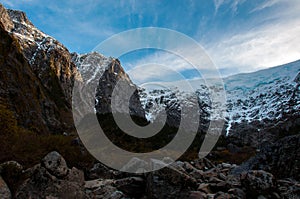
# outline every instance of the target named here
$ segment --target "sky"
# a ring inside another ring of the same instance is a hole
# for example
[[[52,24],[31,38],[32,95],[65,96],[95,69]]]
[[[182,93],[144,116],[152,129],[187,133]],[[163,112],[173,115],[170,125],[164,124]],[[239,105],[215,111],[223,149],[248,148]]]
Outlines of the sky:
[[[177,31],[186,35],[200,44],[223,76],[244,72],[250,72],[291,62],[300,59],[300,0],[294,0],[171,0],[74,0],[70,1],[52,0],[0,0],[5,7],[25,11],[28,17],[39,29],[63,43],[71,52],[86,53],[92,51],[98,44],[117,33],[135,28],[148,27],[156,27],[165,28]],[[119,59],[127,72],[140,84],[154,79],[153,74],[159,79],[175,80],[179,73],[185,78],[197,78],[191,66],[183,60],[167,52],[153,49],[148,49],[126,54]],[[165,70],[160,70],[165,72],[158,72],[162,66],[173,67],[172,71],[178,74],[173,76]],[[144,70],[135,70],[135,67],[144,65]],[[185,47],[192,55],[194,49],[189,49]]]

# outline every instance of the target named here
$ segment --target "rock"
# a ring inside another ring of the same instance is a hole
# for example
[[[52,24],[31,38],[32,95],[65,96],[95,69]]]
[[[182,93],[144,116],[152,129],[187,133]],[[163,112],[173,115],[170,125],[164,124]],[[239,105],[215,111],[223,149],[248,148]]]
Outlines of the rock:
[[[70,169],[68,168],[64,159],[61,155],[56,152],[51,152],[43,159],[41,164],[37,165],[27,172],[27,174],[31,174],[21,185],[16,192],[16,198],[44,198],[48,197],[67,198],[86,198],[84,190],[84,176],[83,172],[75,168]]]
[[[184,172],[183,168],[182,170],[180,170],[171,165],[169,166],[164,168],[156,172],[159,177],[164,179],[169,182],[173,184],[176,184],[184,186],[197,187],[197,180],[193,177]]]
[[[0,83],[1,103],[14,112],[18,121],[18,125],[37,133],[62,133],[65,131],[74,131],[73,119],[71,108],[71,96],[74,79],[81,75],[77,71],[75,66],[71,61],[71,56],[67,49],[58,41],[39,30],[29,21],[24,13],[20,11],[6,10],[1,4],[0,11],[1,18],[0,22],[1,35],[0,50],[1,59],[0,57],[1,68]]]
[[[116,188],[124,193],[129,196],[134,198],[138,198],[145,194],[146,183],[144,179],[139,177],[130,177],[128,178],[127,178],[116,180],[114,184]]]
[[[148,198],[186,198],[190,195],[190,191],[196,190],[197,186],[197,180],[191,176],[182,168],[176,163],[175,166],[169,165],[169,166],[157,171],[148,174],[147,179],[147,183],[146,194]]]
[[[250,196],[256,197],[260,195],[271,193],[275,188],[275,180],[273,175],[267,172],[260,170],[251,170],[253,171],[246,172],[241,174],[241,182],[242,186],[246,189],[246,194]]]
[[[12,169],[14,170],[13,172],[21,173],[23,170],[23,166],[17,162],[15,161],[8,161],[6,162],[5,162],[1,164],[0,165],[0,175],[2,172],[6,172],[4,171],[8,169]]]
[[[206,199],[207,197],[206,193],[204,193],[200,191],[193,191],[191,192],[190,193],[189,198],[192,199]]]
[[[1,175],[3,179],[10,189],[11,193],[15,193],[14,192],[16,189],[16,187],[22,179],[24,174],[23,166],[18,163],[19,162],[13,161],[8,161],[1,164],[0,165],[0,177]]]
[[[219,192],[215,194],[214,199],[224,199],[231,198],[231,195],[227,193],[221,192]]]
[[[88,171],[87,178],[90,180],[92,180],[100,178],[112,178],[114,177],[113,172],[113,171],[104,165],[100,163],[95,163],[97,164],[94,164],[92,168]]]
[[[198,190],[207,194],[210,193],[211,193],[211,191],[209,187],[209,184],[207,183],[201,183],[198,188],[197,190]]]
[[[278,178],[285,178],[290,177],[296,180],[300,180],[300,134],[296,135],[288,136],[277,141],[273,144],[265,145],[258,154],[254,157],[242,164],[239,168],[233,169],[232,173],[239,173],[243,171],[252,170],[264,170],[273,174]]]
[[[68,171],[67,165],[65,160],[64,159],[58,152],[54,151],[46,155],[42,160],[42,166],[43,166],[53,175],[57,177],[63,177],[67,175]]]
[[[83,171],[80,170],[74,167],[70,170],[69,169],[68,175],[63,179],[70,182],[75,182],[83,186],[85,183],[84,175]]]
[[[83,81],[82,83],[87,87],[90,86],[96,88],[96,95],[97,103],[88,105],[92,107],[96,106],[95,107],[98,114],[106,114],[112,112],[111,105],[111,97],[116,85],[120,81],[124,82],[127,86],[131,88],[135,91],[129,100],[129,104],[130,114],[138,117],[145,118],[145,113],[142,107],[138,93],[138,87],[132,83],[132,82],[121,65],[120,60],[112,58],[107,58],[96,52],[82,55],[76,54],[72,54],[72,60],[76,65],[81,74]],[[118,98],[117,109],[119,113],[124,113],[129,108],[121,106],[126,103],[124,103],[124,99]],[[129,90],[124,89],[120,92],[120,96],[125,96]],[[80,113],[79,114],[83,115],[87,114],[84,111],[85,107],[80,107]],[[88,96],[92,99],[94,99],[94,91],[92,91],[93,96]],[[85,98],[81,100],[86,101]]]
[[[290,179],[285,179],[279,180],[277,181],[278,185],[278,189],[280,196],[280,198],[289,198],[291,196],[300,196],[300,183],[294,180],[289,178]],[[275,195],[273,193],[274,197],[275,199]]]
[[[242,189],[236,188],[231,188],[233,189],[229,189],[228,192],[230,194],[236,196],[236,198],[242,199],[246,199],[246,195],[244,191]]]
[[[104,180],[98,179],[98,180],[85,181],[85,192],[87,197],[89,198],[93,198],[112,199],[117,199],[124,198],[124,194],[120,191],[114,186],[115,180],[108,179]]]
[[[10,199],[11,197],[11,193],[7,185],[4,181],[0,175],[0,195],[1,199]]]
[[[215,168],[215,166],[211,161],[206,158],[202,158],[195,161],[195,167],[200,170],[206,170],[210,169]]]

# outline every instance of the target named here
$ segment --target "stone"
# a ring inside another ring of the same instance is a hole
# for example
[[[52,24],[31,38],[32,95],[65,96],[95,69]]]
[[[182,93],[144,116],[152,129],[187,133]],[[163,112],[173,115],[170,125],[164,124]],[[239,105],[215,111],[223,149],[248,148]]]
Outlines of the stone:
[[[241,183],[242,185],[246,190],[247,195],[255,196],[256,197],[260,195],[262,195],[266,193],[270,193],[271,191],[275,189],[275,180],[273,175],[267,172],[260,170],[253,170],[241,174]]]
[[[76,198],[81,199],[85,198],[84,185],[85,184],[83,171],[79,170],[74,167],[71,169],[68,168],[64,159],[59,153],[55,152],[51,152],[43,158],[40,165],[36,165],[27,172],[28,177],[19,187],[16,192],[16,198],[44,198],[48,197],[59,198]]]
[[[231,188],[233,189],[229,189],[228,192],[230,194],[235,196],[240,199],[246,199],[246,195],[244,191],[242,189],[236,188]]]
[[[200,191],[192,191],[191,193],[190,191],[189,199],[206,199],[207,197],[206,193],[204,193]]]
[[[42,160],[42,166],[43,166],[53,175],[57,177],[63,177],[67,175],[68,171],[67,165],[65,160],[58,152],[54,151],[45,156]]]
[[[1,199],[11,199],[11,194],[10,190],[7,185],[4,181],[0,175],[0,195]]]
[[[114,185],[117,189],[121,191],[127,195],[131,197],[138,198],[142,196],[145,192],[146,187],[146,183],[144,179],[140,177],[127,177],[129,178],[120,179],[115,181]]]
[[[211,193],[211,191],[209,187],[209,184],[207,183],[201,183],[198,188],[197,190],[201,191],[207,194],[210,193]]]

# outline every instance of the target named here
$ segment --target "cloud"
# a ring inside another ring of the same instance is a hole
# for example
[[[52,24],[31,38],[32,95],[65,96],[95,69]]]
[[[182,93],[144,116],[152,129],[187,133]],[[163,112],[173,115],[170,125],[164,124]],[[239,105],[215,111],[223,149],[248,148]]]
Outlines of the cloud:
[[[258,11],[260,11],[266,8],[272,7],[273,6],[280,2],[282,0],[268,0],[260,4],[252,10],[249,12],[252,13]]]
[[[231,8],[234,14],[236,14],[238,10],[238,6],[241,4],[242,4],[247,0],[233,0],[231,4]]]
[[[215,13],[217,13],[220,7],[225,1],[226,0],[214,0],[215,9]]]
[[[197,48],[192,44],[190,45],[182,46],[181,49],[177,49],[172,52],[169,52],[160,50],[146,56],[141,56],[136,60],[131,61],[127,62],[122,62],[123,66],[128,69],[128,73],[132,79],[135,83],[139,84],[151,81],[172,81],[179,80],[179,78],[197,78],[206,77],[204,78],[215,77],[219,75],[219,74],[216,68],[210,58],[205,51],[201,47]],[[172,42],[179,42],[177,39]]]
[[[224,38],[212,44],[208,44],[207,46],[209,53],[219,68],[225,69],[235,67],[244,72],[249,72],[264,68],[270,67],[287,63],[300,59],[300,46],[298,45],[300,41],[300,17],[299,15],[300,7],[294,6],[294,9],[287,12],[281,12],[273,15],[272,21],[257,28],[254,28],[247,31],[240,32]]]
[[[215,15],[216,15],[220,7],[226,4],[229,5],[230,8],[233,14],[237,14],[236,13],[238,9],[238,6],[244,3],[247,0],[214,0],[215,11]]]

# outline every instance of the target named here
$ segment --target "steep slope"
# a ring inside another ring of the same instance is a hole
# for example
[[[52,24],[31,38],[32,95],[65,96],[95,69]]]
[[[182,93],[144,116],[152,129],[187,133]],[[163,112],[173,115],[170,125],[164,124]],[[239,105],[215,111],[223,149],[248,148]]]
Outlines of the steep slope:
[[[97,114],[106,114],[112,112],[111,105],[111,100],[113,91],[118,81],[122,80],[130,87],[136,91],[133,94],[130,99],[129,106],[130,114],[136,116],[143,118],[145,117],[145,114],[141,104],[137,86],[133,84],[129,77],[125,72],[120,63],[118,59],[110,58],[112,57],[107,58],[96,52],[91,53],[82,55],[73,54],[73,60],[81,74],[83,83],[85,88],[89,89],[89,85],[94,85],[97,87],[96,92],[92,90],[87,93],[89,95],[88,99],[95,99],[95,104],[91,104],[90,102],[84,102],[91,107],[95,107]],[[120,96],[126,95],[127,90],[121,90]],[[80,115],[84,115],[84,110],[82,109],[77,113]],[[83,101],[86,101],[86,99],[79,99]],[[122,104],[122,101],[119,101],[119,104]],[[120,110],[121,113],[123,110]]]
[[[298,133],[299,128],[300,108],[300,93],[299,89],[300,65],[300,60],[292,63],[252,73],[235,75],[224,79],[227,100],[226,104],[227,108],[226,125],[224,128],[224,134],[228,135],[238,143],[250,144],[256,146],[265,141],[273,141],[287,134]],[[197,88],[196,95],[198,98],[198,102],[191,100],[195,93],[186,92],[181,86],[181,82],[163,83],[168,87],[176,88],[169,90],[142,90],[140,93],[142,104],[145,109],[148,120],[153,120],[161,109],[168,109],[173,106],[172,116],[176,118],[175,121],[180,121],[180,103],[190,103],[193,107],[199,105],[200,117],[200,129],[211,119],[217,119],[211,113],[211,102],[208,94],[208,90],[203,80],[190,80],[189,82],[192,87]]]
[[[8,108],[14,111],[20,125],[40,133],[61,133],[65,131],[74,131],[71,110],[71,96],[73,81],[80,76],[76,69],[75,65],[71,62],[71,57],[68,51],[64,46],[54,39],[35,28],[23,12],[11,10],[7,10],[0,4],[1,26],[1,54],[1,80],[1,102]]]

